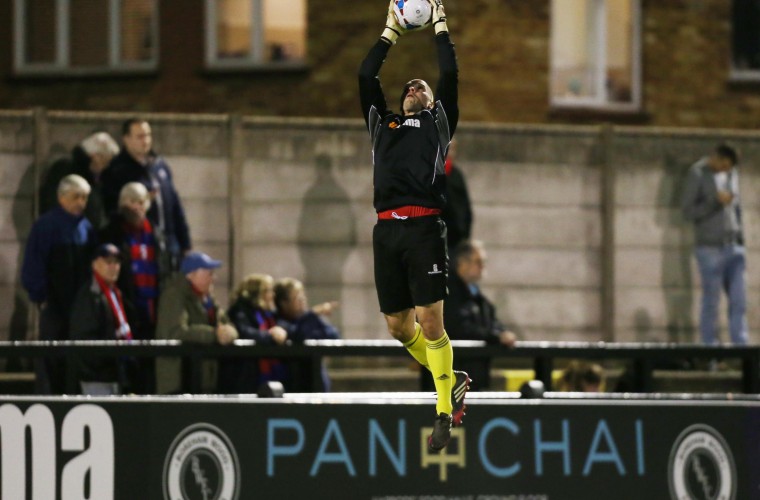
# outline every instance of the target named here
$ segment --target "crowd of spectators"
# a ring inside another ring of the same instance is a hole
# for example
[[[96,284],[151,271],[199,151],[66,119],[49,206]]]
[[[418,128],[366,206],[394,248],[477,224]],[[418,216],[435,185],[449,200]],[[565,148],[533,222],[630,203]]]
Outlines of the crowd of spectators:
[[[22,272],[22,282],[32,301],[40,306],[40,340],[127,340],[174,339],[192,343],[226,345],[240,339],[267,345],[283,345],[311,339],[337,339],[340,332],[328,321],[338,302],[327,302],[309,307],[303,283],[293,278],[276,279],[266,274],[248,274],[234,287],[227,311],[217,302],[213,289],[215,272],[223,263],[192,249],[190,228],[168,162],[153,150],[151,125],[141,118],[131,118],[122,124],[121,148],[107,132],[97,132],[84,139],[71,153],[51,166],[40,188],[41,214],[30,232]],[[448,242],[453,258],[445,320],[452,339],[477,339],[512,347],[516,337],[497,318],[494,306],[478,289],[487,256],[481,242],[470,240],[472,209],[463,173],[454,164],[456,148],[452,148],[445,167],[452,188],[449,208],[442,216],[449,227]],[[78,385],[72,386],[64,358],[42,359],[35,368],[38,393],[48,394],[80,392],[88,394],[150,393],[177,394],[189,390],[182,383],[190,378],[180,358],[98,358],[69,360]],[[330,382],[325,366],[313,367],[306,361],[291,362],[275,358],[254,359],[230,356],[200,363],[200,384],[202,392],[227,394],[256,393],[266,382],[280,382],[287,391],[311,391],[313,373],[319,373],[321,390],[330,391]],[[474,377],[474,389],[489,389],[489,359],[475,359],[461,366]]]
[[[40,188],[40,216],[33,224],[25,250],[21,279],[31,301],[39,307],[39,340],[125,340],[175,339],[202,344],[230,344],[239,338],[280,345],[312,338],[338,338],[338,331],[326,319],[338,303],[324,303],[309,310],[302,283],[289,278],[276,283],[271,276],[255,273],[244,278],[232,293],[229,315],[216,299],[213,290],[215,271],[224,263],[192,248],[190,227],[168,162],[153,150],[151,125],[142,118],[133,118],[123,122],[121,148],[107,132],[92,133],[73,149],[70,157],[59,160],[49,168]],[[135,358],[123,356],[76,358],[50,357],[35,361],[36,391],[41,394],[174,394],[185,392],[183,366],[180,358]],[[311,384],[300,375],[311,375],[310,368],[268,359],[229,358],[205,361],[201,367],[201,388],[204,393],[255,393],[264,382],[278,381],[289,390],[308,390]],[[329,382],[323,369],[323,388],[329,389]]]

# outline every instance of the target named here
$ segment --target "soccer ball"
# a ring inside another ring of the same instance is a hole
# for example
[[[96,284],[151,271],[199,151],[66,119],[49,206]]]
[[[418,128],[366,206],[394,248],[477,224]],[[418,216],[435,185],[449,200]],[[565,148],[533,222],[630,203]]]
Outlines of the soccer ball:
[[[408,30],[414,30],[421,29],[429,25],[432,20],[432,8],[428,0],[394,0],[394,4],[393,8],[395,16],[400,26]]]

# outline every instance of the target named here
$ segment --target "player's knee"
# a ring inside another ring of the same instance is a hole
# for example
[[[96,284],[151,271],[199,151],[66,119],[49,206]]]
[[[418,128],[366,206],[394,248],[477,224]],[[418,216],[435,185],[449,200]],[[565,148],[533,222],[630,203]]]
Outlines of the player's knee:
[[[389,334],[397,340],[402,341],[406,341],[408,336],[400,325],[392,324],[388,324],[388,330]]]
[[[443,335],[444,331],[443,326],[440,321],[434,320],[419,320],[422,327],[425,338],[429,340],[437,340]]]

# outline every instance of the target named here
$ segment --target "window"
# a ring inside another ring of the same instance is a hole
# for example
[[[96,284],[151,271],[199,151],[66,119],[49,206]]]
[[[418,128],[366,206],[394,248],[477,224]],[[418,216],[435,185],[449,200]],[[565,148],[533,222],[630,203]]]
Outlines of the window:
[[[733,0],[732,19],[733,36],[732,45],[732,77],[738,79],[760,80],[760,3],[756,0]]]
[[[206,59],[208,67],[237,67],[242,68],[259,66],[272,67],[303,66],[306,55],[306,0],[206,0],[206,18],[207,28]]]
[[[157,0],[15,0],[15,48],[14,63],[16,72],[21,74],[62,72],[76,74],[100,73],[117,70],[130,70],[151,69],[155,67],[157,58]]]
[[[564,107],[600,108],[606,110],[638,110],[640,102],[640,0],[578,0],[571,2],[564,0],[552,0],[551,39],[551,76],[550,89],[552,105]]]

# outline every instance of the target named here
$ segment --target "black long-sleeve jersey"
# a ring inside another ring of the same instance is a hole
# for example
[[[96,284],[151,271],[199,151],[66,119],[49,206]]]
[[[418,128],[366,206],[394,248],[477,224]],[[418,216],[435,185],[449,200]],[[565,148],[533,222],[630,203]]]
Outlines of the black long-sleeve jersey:
[[[458,121],[458,69],[454,47],[448,33],[436,34],[439,74],[433,108],[408,116],[396,114],[388,109],[378,75],[390,47],[388,43],[380,40],[372,47],[362,63],[359,72],[359,85],[362,111],[371,136],[374,170],[374,208],[378,212],[409,205],[441,209],[446,205],[446,178],[444,164],[449,145]]]

